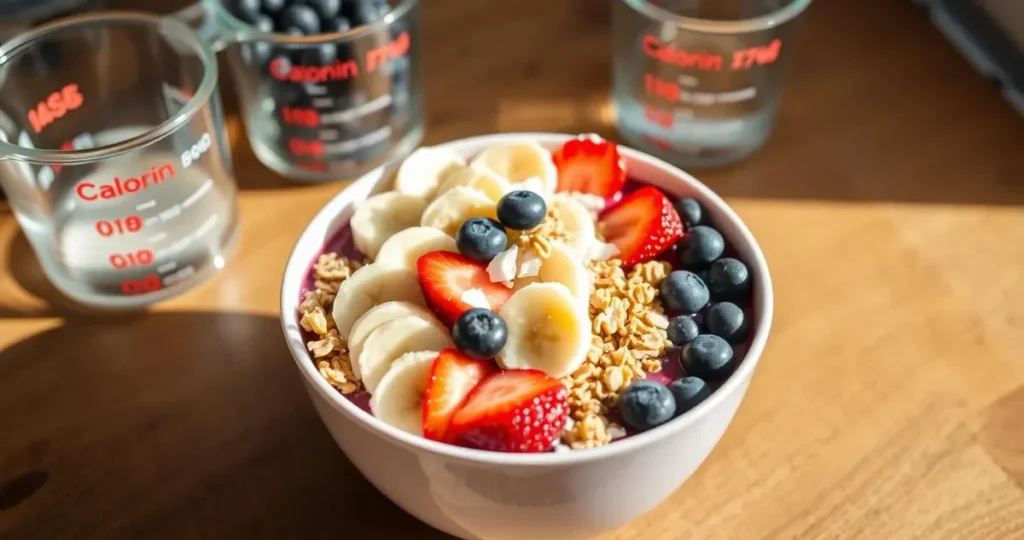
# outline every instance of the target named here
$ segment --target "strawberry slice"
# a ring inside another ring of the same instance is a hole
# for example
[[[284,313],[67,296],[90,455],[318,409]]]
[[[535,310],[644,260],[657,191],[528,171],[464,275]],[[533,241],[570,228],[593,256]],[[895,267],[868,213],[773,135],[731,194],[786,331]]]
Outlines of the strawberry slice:
[[[490,309],[497,311],[511,295],[513,291],[503,284],[491,282],[484,263],[475,261],[456,253],[441,251],[434,251],[422,255],[417,262],[418,275],[424,296],[429,305],[441,321],[450,327],[463,312],[475,307],[461,300],[464,292],[474,289],[480,289],[485,295]]]
[[[501,452],[541,452],[549,450],[562,433],[568,418],[568,393],[563,383],[538,370],[506,370],[491,375],[483,380],[470,394],[463,405],[453,416],[446,436],[458,446]]]
[[[683,233],[682,221],[668,198],[659,190],[652,186],[645,186],[623,198],[619,203],[604,213],[599,219],[598,223],[605,236],[606,241],[615,245],[618,249],[624,266],[630,266],[655,258],[681,238]]]
[[[553,154],[553,161],[558,171],[558,182],[557,191],[587,193],[609,198],[622,189],[626,181],[625,165],[618,152],[617,146],[594,135],[577,137],[567,142]]]
[[[422,403],[424,437],[432,440],[450,442],[445,435],[452,417],[478,383],[497,369],[496,365],[490,360],[478,360],[465,355],[456,349],[442,350],[432,365]]]

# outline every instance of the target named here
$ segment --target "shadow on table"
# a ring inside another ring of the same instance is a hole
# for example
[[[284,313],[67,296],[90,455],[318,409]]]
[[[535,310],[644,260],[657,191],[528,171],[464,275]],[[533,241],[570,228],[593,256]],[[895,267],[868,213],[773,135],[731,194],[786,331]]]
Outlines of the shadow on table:
[[[126,319],[68,318],[61,325],[7,347],[0,355],[0,434],[0,537],[7,538],[315,538],[449,538],[406,515],[376,491],[344,457],[321,424],[296,373],[275,317],[224,313],[150,313]]]

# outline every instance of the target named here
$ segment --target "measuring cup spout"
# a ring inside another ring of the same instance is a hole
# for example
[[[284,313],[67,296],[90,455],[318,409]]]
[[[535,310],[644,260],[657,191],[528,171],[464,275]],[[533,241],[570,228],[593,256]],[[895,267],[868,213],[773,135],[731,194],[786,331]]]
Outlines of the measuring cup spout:
[[[220,52],[228,46],[242,40],[242,33],[232,22],[221,3],[216,0],[200,0],[195,3],[168,16],[169,19],[181,22],[192,28],[202,40],[206,42],[214,52]]]

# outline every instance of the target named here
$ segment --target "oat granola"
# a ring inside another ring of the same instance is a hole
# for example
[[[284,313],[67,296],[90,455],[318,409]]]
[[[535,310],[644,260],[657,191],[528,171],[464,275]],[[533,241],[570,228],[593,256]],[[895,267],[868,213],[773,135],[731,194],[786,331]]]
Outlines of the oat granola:
[[[613,259],[608,261],[592,261],[587,265],[595,280],[589,307],[592,324],[592,342],[586,360],[573,374],[562,380],[569,390],[570,417],[574,420],[563,435],[563,442],[573,448],[588,448],[603,445],[624,434],[622,428],[610,422],[607,415],[619,393],[631,382],[661,369],[661,356],[669,346],[666,330],[669,322],[658,298],[658,285],[672,269],[668,262],[650,261],[637,265],[627,273],[622,267],[622,261]]]
[[[521,232],[516,241],[521,249],[534,251],[542,259],[546,259],[551,253],[552,242],[559,241],[566,242],[569,237],[561,220],[553,209],[548,209],[547,215],[540,225],[530,230]]]
[[[341,283],[360,267],[360,263],[333,253],[325,253],[320,256],[314,266],[314,289],[305,292],[300,308],[301,315],[300,324],[303,329],[316,335],[317,339],[311,340],[305,344],[316,362],[317,367],[322,376],[334,387],[344,394],[350,394],[361,390],[361,384],[353,374],[347,345],[339,333],[330,312],[336,294]]]

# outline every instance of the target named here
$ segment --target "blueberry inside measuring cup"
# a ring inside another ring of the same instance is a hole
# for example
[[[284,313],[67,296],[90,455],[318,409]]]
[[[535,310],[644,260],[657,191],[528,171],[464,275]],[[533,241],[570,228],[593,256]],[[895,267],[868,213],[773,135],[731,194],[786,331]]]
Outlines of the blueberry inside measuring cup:
[[[338,39],[327,37],[331,33],[345,32],[379,21],[401,3],[384,0],[230,0],[226,5],[236,17],[264,32],[295,36],[324,36],[323,42],[301,43],[269,40],[245,43],[241,47],[241,58],[253,74],[259,98],[265,97],[261,111],[270,117],[261,120],[269,129],[259,130],[265,135],[256,145],[266,144],[264,150],[291,167],[324,172],[329,168],[338,171],[385,157],[411,128],[419,114],[409,107],[412,63],[409,57],[411,40],[408,33],[415,30],[401,16],[365,31]]]

